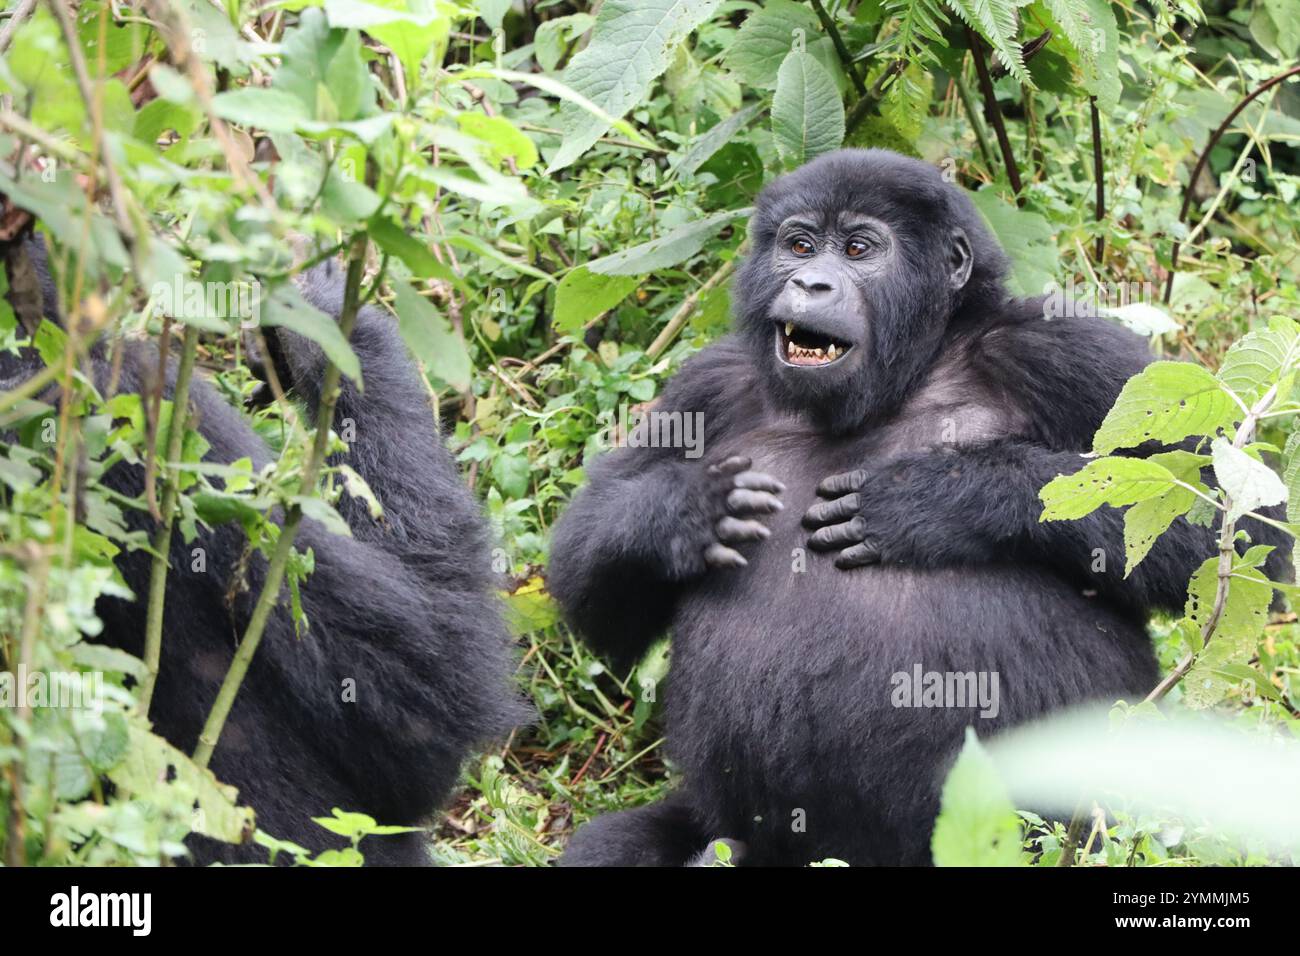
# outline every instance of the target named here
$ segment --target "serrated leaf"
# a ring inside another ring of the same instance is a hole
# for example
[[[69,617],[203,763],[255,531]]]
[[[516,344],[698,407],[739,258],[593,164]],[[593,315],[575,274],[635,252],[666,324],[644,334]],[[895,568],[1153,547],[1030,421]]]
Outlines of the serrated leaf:
[[[1136,503],[1124,513],[1124,536],[1126,560],[1126,578],[1147,554],[1158,537],[1165,532],[1176,518],[1187,513],[1196,502],[1202,500],[1189,488],[1174,484],[1165,492]],[[1210,462],[1209,457],[1184,451],[1175,451],[1151,456],[1150,460],[1167,468],[1177,480],[1201,489],[1200,468]]]
[[[1121,507],[1165,493],[1175,486],[1175,477],[1166,467],[1154,461],[1136,458],[1109,457],[1091,461],[1075,474],[1058,476],[1040,490],[1039,496],[1045,507],[1039,521],[1078,519],[1105,505]]]
[[[1219,672],[1225,665],[1246,663],[1254,653],[1258,640],[1268,622],[1268,609],[1272,599],[1273,587],[1259,572],[1251,570],[1243,559],[1235,559],[1233,574],[1229,577],[1226,601],[1213,633],[1184,679],[1184,695],[1189,707],[1209,707],[1222,700],[1231,680]],[[1203,629],[1213,613],[1218,584],[1218,558],[1209,558],[1198,569],[1191,580],[1185,614],[1199,631]]]
[[[943,786],[940,812],[935,824],[931,844],[933,861],[936,866],[1016,866],[1022,863],[1019,817],[993,762],[979,742],[974,729],[967,726],[963,748]]]
[[[1035,89],[1033,82],[1025,68],[1023,57],[1017,38],[1019,30],[1018,4],[1013,0],[946,0],[949,7],[957,13],[958,17],[989,43],[995,57],[1010,73],[1018,81],[1031,89]]]
[[[805,45],[820,30],[817,14],[808,7],[786,0],[769,0],[745,19],[725,55],[723,63],[745,85],[759,89],[772,89],[776,84],[778,71],[786,57],[795,47],[797,30],[804,31]]]
[[[1172,444],[1192,435],[1213,435],[1220,428],[1232,423],[1240,408],[1214,376],[1203,367],[1189,363],[1164,361],[1153,363],[1128,381],[1094,437],[1094,451],[1105,454],[1122,447],[1135,447],[1149,440]]]
[[[1247,512],[1279,503],[1287,499],[1287,489],[1282,480],[1272,469],[1244,451],[1233,446],[1227,439],[1220,437],[1213,441],[1211,447],[1215,475],[1220,488],[1232,498],[1224,520],[1234,521]]]
[[[589,45],[572,59],[564,71],[565,84],[611,116],[618,119],[646,97],[654,80],[668,68],[679,43],[713,14],[721,0],[606,0],[599,12]],[[609,128],[609,123],[567,101],[561,107],[559,122],[565,136],[547,171],[552,172],[568,166],[589,149]]]
[[[793,51],[787,55],[780,68],[771,113],[772,132],[778,153],[787,169],[796,167],[819,155],[838,148],[842,143],[845,130],[845,118],[842,100],[829,74],[816,58],[807,52]]]
[[[697,253],[708,239],[712,238],[723,224],[752,212],[752,208],[745,208],[718,213],[681,225],[658,238],[587,263],[586,268],[592,272],[603,275],[632,276],[645,274],[675,265]]]
[[[450,322],[424,297],[420,295],[406,282],[395,279],[391,284],[395,294],[394,308],[398,316],[400,334],[415,357],[424,363],[429,372],[459,391],[468,390],[472,372],[472,365],[464,343],[452,328]]]
[[[637,279],[630,276],[596,274],[584,266],[579,266],[566,274],[557,287],[553,323],[557,331],[564,333],[575,333],[581,330],[586,323],[619,303],[639,284]]]
[[[1265,391],[1300,365],[1300,326],[1285,318],[1274,321],[1269,329],[1252,332],[1238,340],[1228,351],[1218,373],[1219,380],[1249,404]]]

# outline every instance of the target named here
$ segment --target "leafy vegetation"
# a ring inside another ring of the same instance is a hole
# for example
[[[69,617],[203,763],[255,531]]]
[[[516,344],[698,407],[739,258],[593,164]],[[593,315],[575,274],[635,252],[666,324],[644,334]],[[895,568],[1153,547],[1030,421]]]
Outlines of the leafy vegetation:
[[[178,339],[182,359],[240,405],[258,386],[246,363],[245,340],[259,325],[291,327],[320,343],[338,375],[358,375],[343,329],[302,301],[291,279],[308,263],[345,255],[355,301],[391,306],[464,472],[494,522],[524,687],[539,719],[466,770],[466,789],[435,833],[434,856],[450,864],[546,864],[587,817],[655,799],[670,786],[655,691],[668,672],[666,643],[628,673],[609,672],[558,620],[543,583],[548,528],[583,478],[583,465],[616,435],[620,408],[650,401],[683,359],[722,333],[747,210],[764,181],[839,145],[884,146],[933,161],[971,194],[1013,259],[1015,291],[1097,298],[1167,358],[1132,380],[1098,434],[1088,469],[1043,489],[1046,520],[1069,520],[1103,506],[1124,507],[1129,570],[1177,515],[1216,524],[1228,544],[1241,515],[1286,501],[1290,523],[1300,521],[1300,456],[1292,430],[1300,354],[1297,266],[1300,6],[1295,0],[1108,4],[1102,0],[769,0],[322,0],[152,0],[141,4],[13,2],[0,29],[0,243],[34,219],[52,246],[67,321],[62,329],[23,312],[24,275],[5,264],[0,349],[31,339],[49,367],[34,380],[1,383],[0,652],[11,671],[104,676],[93,710],[0,697],[0,852],[8,863],[153,863],[177,855],[189,831],[236,840],[255,820],[204,767],[224,717],[218,705],[197,754],[184,755],[152,733],[142,714],[157,667],[160,630],[151,626],[142,660],[97,643],[96,598],[128,595],[111,562],[123,549],[151,549],[202,524],[236,521],[295,596],[313,561],[292,545],[302,515],[343,527],[332,505],[340,494],[369,495],[359,477],[324,460],[347,436],[311,430],[288,401],[251,414],[278,457],[270,469],[202,464],[204,442],[178,405],[148,394],[100,394],[81,370],[90,344],[146,336]],[[1294,615],[1269,615],[1260,548],[1235,558],[1229,547],[1196,572],[1185,617],[1152,625],[1168,680],[1116,720],[1153,720],[1154,700],[1224,714],[1255,735],[1300,731],[1300,649]],[[1105,841],[1015,813],[978,745],[971,741],[949,784],[934,849],[938,863],[1016,862],[1027,837],[1043,862],[1212,863],[1260,859],[1226,833],[1118,811]],[[355,863],[387,828],[344,807],[320,823],[354,844],[313,863]],[[123,500],[98,481],[119,460],[144,463],[150,480],[142,499]],[[1201,444],[1145,462],[1111,454],[1149,438]],[[187,307],[179,336],[174,305],[197,283],[226,290],[226,302]],[[153,538],[127,531],[123,514],[137,508],[160,519]],[[56,380],[70,398],[53,409],[35,397]],[[256,838],[276,853],[305,856],[260,830]],[[240,644],[244,668],[256,650],[256,625]],[[234,668],[222,696],[227,708],[243,672]]]

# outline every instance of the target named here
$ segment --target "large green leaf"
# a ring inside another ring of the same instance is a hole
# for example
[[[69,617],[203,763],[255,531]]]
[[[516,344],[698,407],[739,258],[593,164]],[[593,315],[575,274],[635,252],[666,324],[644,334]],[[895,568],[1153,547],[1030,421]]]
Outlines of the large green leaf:
[[[1039,521],[1078,519],[1105,505],[1121,507],[1167,492],[1174,484],[1174,475],[1163,465],[1151,460],[1119,457],[1108,457],[1091,461],[1075,474],[1058,476],[1040,490],[1039,496],[1045,507]]]
[[[654,80],[669,67],[678,44],[713,14],[721,0],[609,0],[600,9],[589,46],[570,61],[563,75],[566,84],[614,118],[621,117],[646,97]],[[565,136],[547,171],[552,172],[570,165],[593,145],[609,128],[608,122],[568,101],[561,107],[560,124]]]
[[[746,18],[727,51],[723,64],[746,85],[760,89],[771,89],[776,86],[778,70],[788,54],[796,48],[796,31],[803,31],[805,46],[816,38],[821,26],[816,13],[809,7],[786,0],[770,0],[753,12]]]
[[[791,51],[780,66],[772,108],[772,130],[777,149],[785,166],[791,169],[819,155],[838,148],[844,139],[845,117],[841,98],[829,74],[816,58],[807,52]]]
[[[715,214],[681,225],[656,239],[587,263],[586,268],[596,274],[624,276],[642,275],[678,264],[698,252],[723,224],[741,216],[748,216],[753,210],[749,207]]]
[[[1150,440],[1171,444],[1190,436],[1213,435],[1221,427],[1231,424],[1239,407],[1214,376],[1203,367],[1189,363],[1164,361],[1153,363],[1126,383],[1119,397],[1094,437],[1094,451],[1105,454],[1122,447],[1134,447]]]
[[[1283,502],[1287,497],[1287,489],[1282,480],[1272,469],[1246,452],[1233,446],[1226,438],[1218,437],[1211,444],[1215,475],[1219,485],[1231,498],[1231,504],[1224,520],[1235,520],[1247,512]]]
[[[969,195],[1005,250],[1012,264],[1008,284],[1014,292],[1026,296],[1043,295],[1055,283],[1059,267],[1058,251],[1052,226],[1042,215],[1020,209],[1004,200],[992,189],[985,189]]]
[[[1126,560],[1125,574],[1127,577],[1148,553],[1155,542],[1179,516],[1184,515],[1199,500],[1192,488],[1205,491],[1200,481],[1200,468],[1209,462],[1209,457],[1179,450],[1152,456],[1150,460],[1167,468],[1174,477],[1185,485],[1172,485],[1164,492],[1137,502],[1127,509],[1124,516],[1124,536]]]
[[[584,265],[568,271],[556,289],[555,306],[553,323],[557,331],[564,333],[578,332],[587,322],[621,302],[639,283],[633,276],[615,275],[604,275],[592,272]]]
[[[1300,326],[1283,316],[1271,321],[1268,329],[1249,333],[1234,344],[1225,357],[1217,377],[1244,401],[1250,403],[1257,399],[1263,391],[1294,370],[1300,362]]]

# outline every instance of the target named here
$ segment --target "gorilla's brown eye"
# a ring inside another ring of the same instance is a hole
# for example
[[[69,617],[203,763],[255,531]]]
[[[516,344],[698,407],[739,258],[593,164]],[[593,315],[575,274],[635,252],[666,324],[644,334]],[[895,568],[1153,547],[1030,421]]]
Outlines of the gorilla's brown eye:
[[[791,241],[790,247],[791,251],[797,255],[804,256],[812,254],[814,250],[813,244],[805,238],[797,238]]]
[[[870,248],[867,243],[859,239],[852,239],[846,244],[845,251],[847,256],[854,259],[859,258],[866,254]]]

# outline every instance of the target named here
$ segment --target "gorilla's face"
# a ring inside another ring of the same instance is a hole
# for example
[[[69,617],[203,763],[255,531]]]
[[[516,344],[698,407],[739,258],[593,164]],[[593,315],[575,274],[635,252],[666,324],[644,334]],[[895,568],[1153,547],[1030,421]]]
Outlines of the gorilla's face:
[[[844,212],[817,223],[808,213],[791,215],[779,225],[772,251],[772,271],[782,284],[770,310],[776,359],[792,375],[842,376],[848,381],[867,350],[871,329],[869,297],[871,283],[889,271],[894,255],[894,235],[885,223],[861,213]]]
[[[835,432],[848,431],[893,409],[915,387],[938,355],[949,323],[960,309],[1001,293],[1002,254],[967,198],[928,165],[882,150],[842,150],[822,157],[775,181],[761,194],[751,226],[752,248],[735,288],[739,324],[778,402],[806,412]]]

